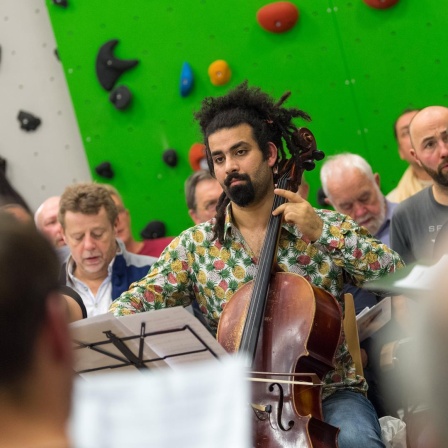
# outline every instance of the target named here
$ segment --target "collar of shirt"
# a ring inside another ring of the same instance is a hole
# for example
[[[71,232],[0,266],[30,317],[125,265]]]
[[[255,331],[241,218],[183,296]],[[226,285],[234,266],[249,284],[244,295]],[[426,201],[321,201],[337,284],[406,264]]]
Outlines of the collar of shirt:
[[[386,216],[384,221],[377,232],[376,231],[375,237],[379,239],[385,243],[387,245],[389,245],[389,229],[391,220],[394,210],[398,203],[394,203],[385,198],[386,204]],[[386,235],[386,241],[383,241],[383,239]]]
[[[230,202],[227,206],[225,214],[224,233],[226,239],[235,237],[235,232],[237,228],[233,222],[231,204]],[[300,238],[302,236],[301,234],[295,225],[288,224],[283,221],[282,228],[288,232],[295,236]]]

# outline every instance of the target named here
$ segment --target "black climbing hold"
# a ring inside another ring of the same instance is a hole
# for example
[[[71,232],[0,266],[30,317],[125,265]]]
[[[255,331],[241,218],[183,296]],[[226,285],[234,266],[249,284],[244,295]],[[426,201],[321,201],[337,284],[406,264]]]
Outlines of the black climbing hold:
[[[166,234],[166,227],[164,222],[155,220],[148,223],[145,227],[140,233],[140,236],[144,239],[152,239],[161,238],[165,236]]]
[[[66,8],[68,5],[68,0],[52,0],[55,5]]]
[[[122,110],[128,107],[130,103],[132,98],[132,94],[126,86],[119,86],[112,91],[109,97],[110,101],[113,103],[116,108]]]
[[[107,42],[101,46],[96,59],[96,71],[97,77],[101,85],[106,91],[111,91],[121,74],[137,65],[139,61],[137,60],[121,60],[116,58],[113,54],[113,50],[119,41],[115,39]]]
[[[21,124],[20,126],[23,130],[27,131],[31,131],[36,130],[36,129],[41,123],[41,119],[35,116],[30,113],[22,111],[19,111],[19,113],[17,117]]]
[[[173,149],[169,149],[163,152],[163,161],[168,165],[172,167],[174,167],[177,165],[178,159],[176,151]]]
[[[96,166],[95,169],[96,173],[100,176],[105,178],[110,179],[114,177],[114,173],[112,168],[110,162],[106,161]]]

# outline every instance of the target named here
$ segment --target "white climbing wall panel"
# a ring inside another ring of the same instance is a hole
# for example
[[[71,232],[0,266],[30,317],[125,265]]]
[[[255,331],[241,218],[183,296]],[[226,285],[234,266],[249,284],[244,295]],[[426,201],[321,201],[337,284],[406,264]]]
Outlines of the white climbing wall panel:
[[[64,75],[60,63],[54,53],[56,45],[44,0],[0,0],[0,42],[1,50],[0,73],[0,156],[7,160],[6,176],[14,188],[19,192],[34,211],[43,200],[50,196],[61,194],[66,185],[79,181],[89,181],[91,177]],[[21,129],[17,117],[20,110],[29,112],[41,119],[42,123],[36,130],[27,132]]]

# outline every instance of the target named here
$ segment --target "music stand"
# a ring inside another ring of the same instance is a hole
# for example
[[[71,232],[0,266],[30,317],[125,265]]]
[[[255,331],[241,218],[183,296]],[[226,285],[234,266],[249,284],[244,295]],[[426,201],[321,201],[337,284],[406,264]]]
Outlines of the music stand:
[[[73,345],[75,357],[75,371],[83,376],[96,372],[102,372],[112,369],[140,370],[159,369],[169,367],[173,368],[194,362],[209,360],[216,360],[228,354],[200,322],[200,321],[182,307],[176,307],[136,314],[117,318],[109,313],[75,322],[71,325]]]

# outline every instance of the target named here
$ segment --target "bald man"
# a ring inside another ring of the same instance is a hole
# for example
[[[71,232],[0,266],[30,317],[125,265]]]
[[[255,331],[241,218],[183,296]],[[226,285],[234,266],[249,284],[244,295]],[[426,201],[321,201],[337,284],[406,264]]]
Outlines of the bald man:
[[[416,162],[433,180],[433,185],[412,196],[397,206],[394,213],[391,224],[391,247],[400,254],[406,263],[424,259],[430,260],[433,256],[434,244],[437,234],[441,228],[448,220],[448,108],[440,106],[430,106],[420,111],[415,115],[410,124],[410,134],[412,146],[410,153],[415,158]]]
[[[61,197],[57,196],[53,196],[45,200],[39,207],[35,213],[34,218],[37,229],[50,241],[55,248],[65,246],[65,242],[62,236],[62,227],[58,220],[59,202]]]

